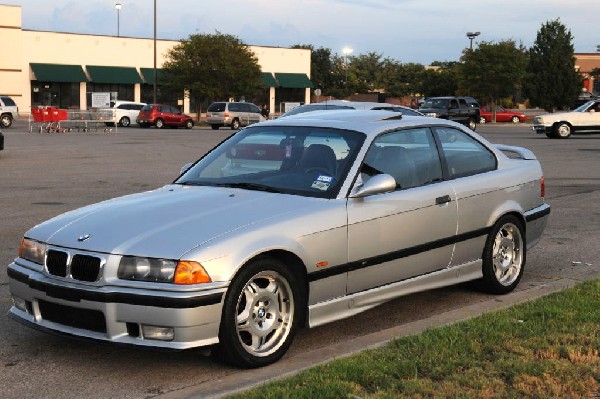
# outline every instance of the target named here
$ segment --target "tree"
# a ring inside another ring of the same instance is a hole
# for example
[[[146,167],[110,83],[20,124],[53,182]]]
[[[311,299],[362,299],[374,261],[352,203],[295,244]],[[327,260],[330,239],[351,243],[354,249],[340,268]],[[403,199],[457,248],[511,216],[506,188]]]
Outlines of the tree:
[[[466,49],[461,58],[463,62],[459,70],[459,88],[467,94],[477,97],[482,101],[486,98],[492,106],[493,120],[495,119],[495,110],[497,100],[503,97],[513,96],[521,85],[527,63],[526,50],[521,45],[518,49],[513,40],[505,40],[495,43],[481,42],[476,50]]]
[[[550,112],[558,109],[569,108],[573,106],[581,90],[582,84],[581,78],[575,68],[574,47],[572,43],[573,38],[570,32],[558,19],[544,23],[538,33],[534,44],[529,50],[529,62],[527,68],[527,78],[524,85],[524,92],[533,106],[538,106]]]
[[[166,60],[163,66],[165,73],[165,85],[168,90],[186,91],[196,100],[198,116],[200,104],[207,100],[223,100],[231,97],[252,96],[262,87],[261,70],[257,58],[247,45],[234,36],[217,32],[213,35],[205,34],[193,34],[168,51],[166,55]]]
[[[431,65],[435,69],[425,69],[421,76],[421,83],[418,92],[427,97],[436,96],[442,96],[455,95],[458,88],[458,71],[461,63],[456,62],[443,62],[435,61]]]

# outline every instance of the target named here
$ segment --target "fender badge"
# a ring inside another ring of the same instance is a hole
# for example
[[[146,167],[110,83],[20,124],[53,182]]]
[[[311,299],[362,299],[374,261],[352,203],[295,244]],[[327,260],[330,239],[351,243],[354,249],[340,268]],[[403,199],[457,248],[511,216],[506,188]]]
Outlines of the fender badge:
[[[77,240],[79,242],[83,242],[89,239],[90,237],[91,239],[91,235],[89,234],[85,234],[85,235],[78,237]]]

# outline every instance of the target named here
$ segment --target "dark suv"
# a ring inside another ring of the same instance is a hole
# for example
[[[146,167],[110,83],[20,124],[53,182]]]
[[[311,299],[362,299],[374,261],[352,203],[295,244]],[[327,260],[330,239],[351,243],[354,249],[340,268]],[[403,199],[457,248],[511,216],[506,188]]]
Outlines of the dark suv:
[[[182,113],[178,108],[172,106],[160,104],[148,104],[142,108],[137,117],[136,121],[139,126],[145,128],[150,126],[154,126],[159,129],[166,126],[175,128],[180,127],[184,127],[190,130],[194,125],[193,121],[191,117]]]
[[[8,96],[0,96],[0,127],[8,128],[12,125],[13,121],[19,117],[18,112],[18,108],[16,104],[12,98]]]
[[[480,119],[480,109],[479,105],[475,99],[471,97],[460,97],[448,96],[446,97],[431,97],[426,99],[420,106],[418,110],[427,116],[431,116],[454,121],[461,123],[475,131],[476,125]]]

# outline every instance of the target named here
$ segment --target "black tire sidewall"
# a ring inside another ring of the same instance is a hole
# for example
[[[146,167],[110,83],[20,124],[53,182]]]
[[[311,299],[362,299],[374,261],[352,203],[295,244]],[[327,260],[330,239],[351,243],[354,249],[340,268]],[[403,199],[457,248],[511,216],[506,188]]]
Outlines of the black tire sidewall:
[[[495,294],[505,294],[513,291],[519,283],[524,273],[526,262],[526,241],[525,230],[522,221],[513,215],[505,215],[498,220],[494,225],[487,238],[482,257],[482,270],[483,272],[482,287],[485,291]],[[495,276],[493,268],[493,247],[496,236],[501,228],[508,223],[513,224],[518,228],[521,235],[522,245],[522,262],[519,275],[512,284],[507,286],[500,283]]]
[[[262,367],[275,362],[283,356],[290,346],[304,314],[305,302],[305,295],[301,283],[289,267],[279,260],[269,257],[261,257],[252,261],[243,267],[234,278],[228,289],[224,303],[219,332],[219,344],[217,348],[217,353],[224,361],[235,366],[246,368]],[[249,280],[258,273],[267,270],[279,273],[287,281],[294,297],[294,314],[291,329],[284,343],[275,352],[268,356],[262,357],[253,356],[244,349],[239,341],[235,324],[237,301],[243,289]]]

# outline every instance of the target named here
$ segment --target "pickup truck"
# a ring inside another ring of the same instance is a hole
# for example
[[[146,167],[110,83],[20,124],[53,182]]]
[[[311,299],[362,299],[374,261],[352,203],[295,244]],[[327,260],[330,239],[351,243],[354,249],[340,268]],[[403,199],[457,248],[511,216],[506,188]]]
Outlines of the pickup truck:
[[[437,117],[454,121],[463,124],[472,130],[476,130],[476,125],[480,118],[480,108],[477,102],[473,99],[469,97],[460,97],[449,96],[445,97],[434,97],[428,98],[419,106],[419,111],[427,116]]]

